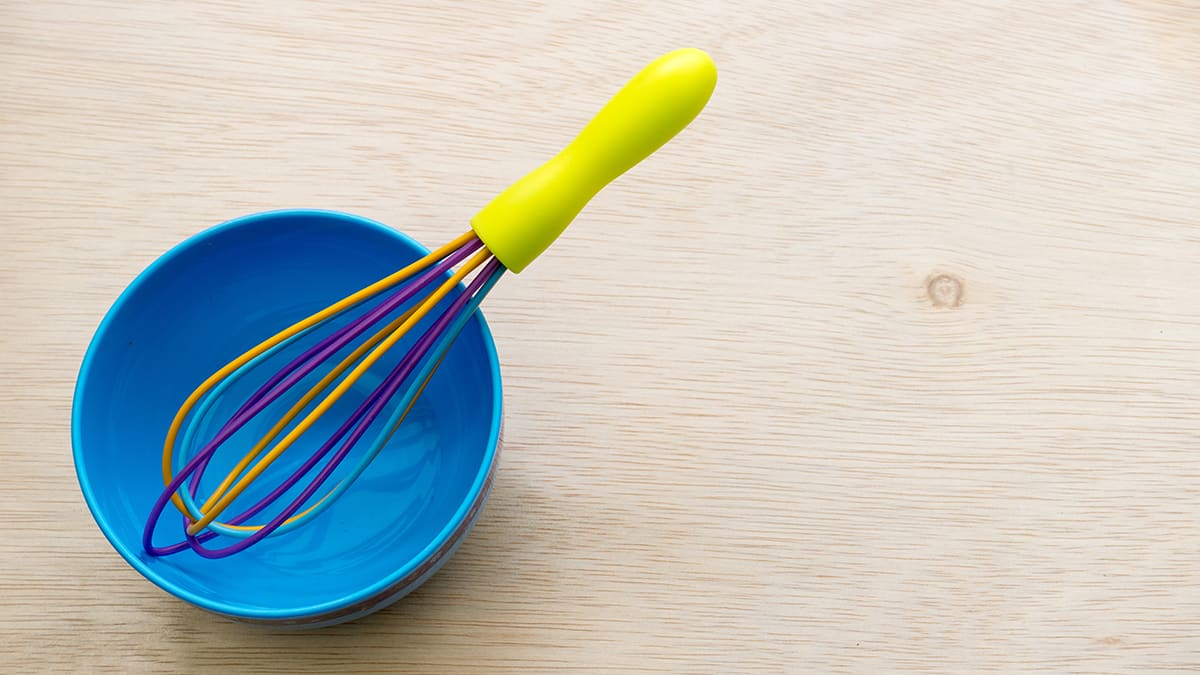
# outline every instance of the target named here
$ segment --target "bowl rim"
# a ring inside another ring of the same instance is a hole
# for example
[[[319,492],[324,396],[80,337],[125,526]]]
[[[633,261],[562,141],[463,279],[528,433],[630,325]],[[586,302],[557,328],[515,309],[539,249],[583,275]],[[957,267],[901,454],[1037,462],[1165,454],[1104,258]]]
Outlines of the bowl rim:
[[[417,554],[389,574],[361,589],[332,600],[303,606],[284,608],[246,607],[199,594],[180,587],[145,565],[140,544],[130,547],[115,537],[107,520],[96,504],[91,483],[84,473],[83,440],[81,434],[81,399],[101,338],[107,331],[114,316],[149,279],[185,252],[226,231],[273,219],[303,217],[313,217],[339,221],[378,231],[424,252],[430,249],[401,231],[369,218],[346,212],[326,209],[296,208],[269,210],[245,214],[205,228],[177,243],[146,266],[122,291],[112,303],[92,334],[77,373],[70,414],[72,451],[75,473],[89,511],[105,538],[130,566],[158,587],[174,596],[204,609],[228,616],[262,620],[288,621],[322,615],[358,603],[368,602],[390,589],[419,566],[442,550],[478,500],[496,459],[502,423],[502,386],[499,360],[494,340],[481,308],[475,311],[482,335],[492,388],[493,401],[488,438],[480,466],[466,494],[452,516],[432,540]]]

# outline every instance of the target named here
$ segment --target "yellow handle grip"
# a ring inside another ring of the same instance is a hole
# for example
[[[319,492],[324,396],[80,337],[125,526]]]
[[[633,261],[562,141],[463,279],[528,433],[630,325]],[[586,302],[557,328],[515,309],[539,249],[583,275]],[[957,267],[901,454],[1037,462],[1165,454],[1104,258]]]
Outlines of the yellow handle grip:
[[[472,228],[494,255],[511,271],[520,272],[559,236],[594,195],[672,138],[695,118],[711,97],[717,78],[716,67],[705,52],[692,48],[673,51],[656,59],[629,81],[558,155],[508,187],[471,219]]]

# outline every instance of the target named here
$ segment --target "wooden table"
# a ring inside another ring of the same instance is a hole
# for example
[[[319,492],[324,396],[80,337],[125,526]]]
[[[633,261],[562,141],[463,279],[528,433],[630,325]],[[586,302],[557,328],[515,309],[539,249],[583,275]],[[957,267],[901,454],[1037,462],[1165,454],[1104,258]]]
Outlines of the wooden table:
[[[0,298],[0,672],[856,672],[1196,672],[1200,667],[1200,8],[1194,0],[1054,2],[781,1],[771,2],[110,2],[8,0],[0,8]],[[396,606],[356,623],[304,635],[263,633],[198,612],[146,583],[110,549],[89,516],[73,475],[68,425],[74,376],[92,331],[123,285],[169,246],[233,215],[281,207],[337,208],[385,221],[432,245],[446,239],[495,193],[558,150],[633,71],[680,45],[708,49],[722,72],[714,99],[692,128],[598,197],[551,252],[488,301],[505,373],[509,441],[492,501],[461,553],[425,587]]]

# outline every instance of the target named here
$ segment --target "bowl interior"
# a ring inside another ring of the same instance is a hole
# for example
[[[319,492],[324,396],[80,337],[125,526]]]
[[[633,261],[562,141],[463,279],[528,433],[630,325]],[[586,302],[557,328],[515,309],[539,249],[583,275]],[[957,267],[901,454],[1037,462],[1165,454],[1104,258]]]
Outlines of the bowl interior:
[[[226,559],[206,560],[189,551],[158,559],[143,552],[140,536],[150,507],[162,488],[161,461],[164,434],[179,405],[197,384],[227,362],[273,333],[418,258],[427,251],[406,237],[379,224],[342,214],[305,211],[261,214],[226,223],[191,238],[162,257],[135,280],[111,309],[94,336],[80,373],[73,410],[73,440],[80,483],[96,521],[117,550],[143,575],[169,592],[217,612],[257,618],[304,616],[365,599],[400,578],[436,548],[471,501],[492,459],[499,420],[498,364],[489,332],[478,314],[469,322],[399,430],[367,470],[344,496],[309,524]],[[272,421],[262,416],[231,441],[202,483],[210,486]],[[293,467],[342,421],[347,408],[340,405],[279,462]],[[182,540],[181,516],[170,506],[157,528],[155,543],[165,545]],[[367,378],[344,398],[348,406],[367,394],[378,380]],[[220,417],[224,403],[214,407],[214,419]]]

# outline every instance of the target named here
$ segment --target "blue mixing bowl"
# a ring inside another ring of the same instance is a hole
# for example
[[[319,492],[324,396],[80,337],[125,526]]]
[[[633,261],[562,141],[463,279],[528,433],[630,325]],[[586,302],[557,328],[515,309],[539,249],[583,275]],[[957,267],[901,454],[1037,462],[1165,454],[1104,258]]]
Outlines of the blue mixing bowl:
[[[493,340],[480,312],[469,321],[399,431],[357,482],[331,507],[303,527],[226,559],[206,560],[189,551],[161,558],[148,555],[141,546],[141,533],[150,508],[162,488],[161,459],[164,435],[179,405],[196,385],[225,363],[273,333],[422,256],[429,251],[401,233],[366,219],[334,211],[291,210],[256,214],[226,222],[186,240],[153,263],[122,293],[100,324],[82,362],[72,407],[72,437],[75,465],[82,492],[100,530],[125,560],[155,585],[196,606],[238,620],[286,626],[316,627],[351,620],[385,607],[415,589],[446,562],[470,530],[488,495],[501,443],[502,403],[499,366]],[[180,518],[172,510],[159,523],[155,541],[164,545],[181,540]]]

